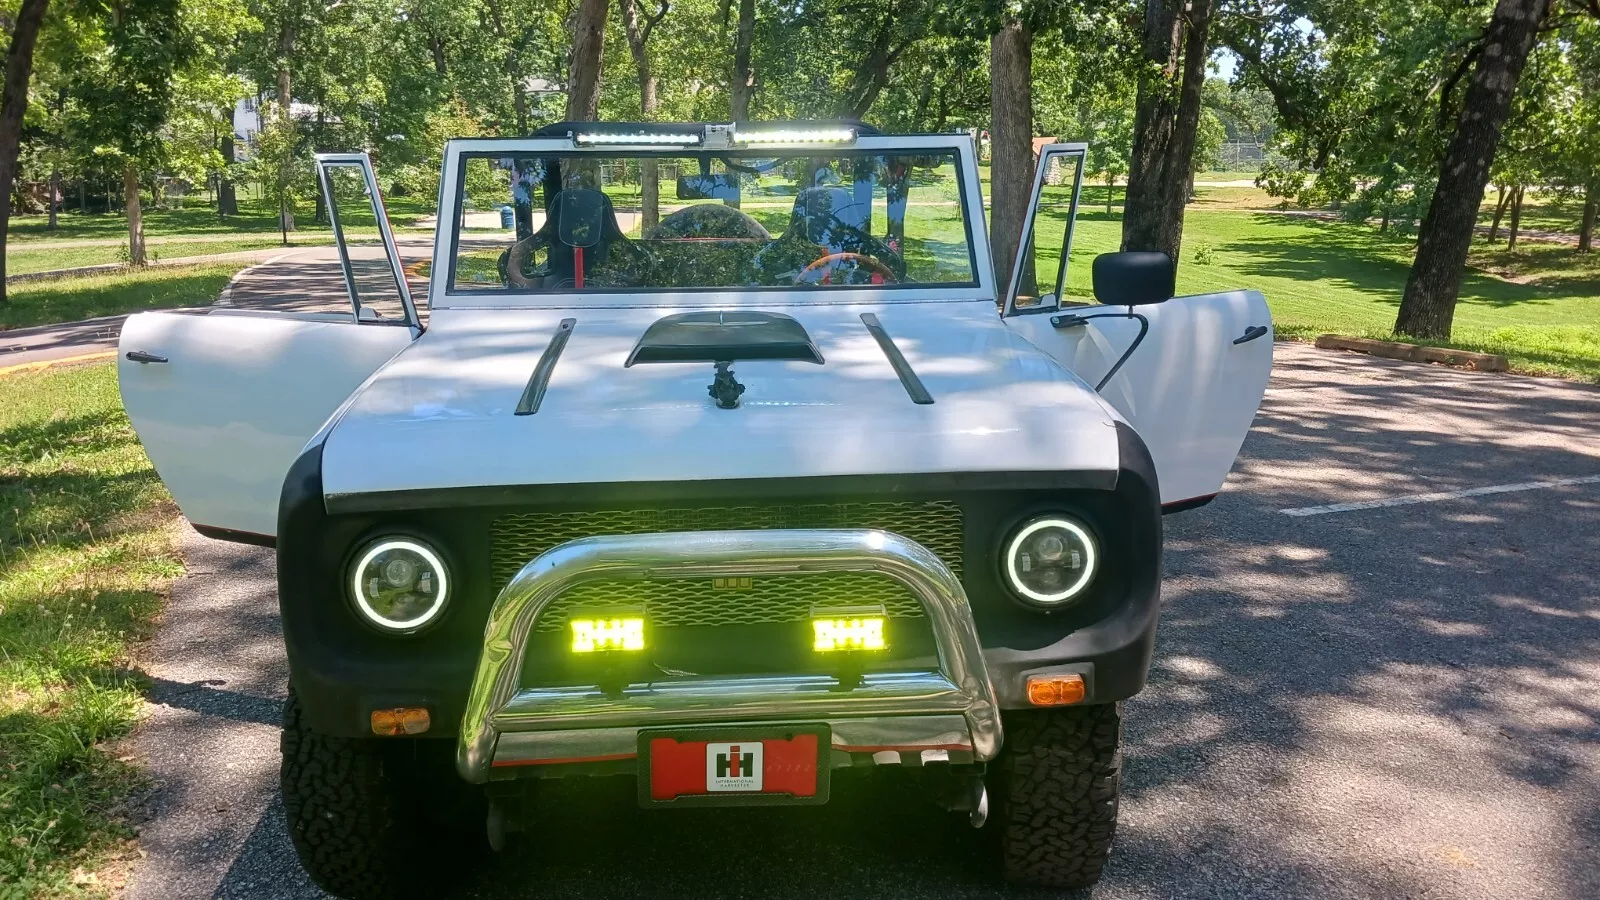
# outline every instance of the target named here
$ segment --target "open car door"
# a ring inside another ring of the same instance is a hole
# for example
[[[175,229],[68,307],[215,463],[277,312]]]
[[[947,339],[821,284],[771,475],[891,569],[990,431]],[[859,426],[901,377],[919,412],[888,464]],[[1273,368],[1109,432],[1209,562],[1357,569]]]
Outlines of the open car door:
[[[321,426],[370,375],[412,342],[422,331],[369,159],[365,153],[317,156],[317,167],[338,247],[344,290],[330,267],[305,262],[311,276],[283,282],[286,294],[269,309],[211,308],[203,311],[142,313],[126,320],[119,342],[119,380],[124,406],[154,466],[185,515],[202,534],[269,545],[276,533],[279,496],[287,469]]]
[[[1069,299],[1067,272],[1087,145],[1055,144],[1042,148],[1019,257],[1012,271],[1003,314],[1007,324],[1096,389],[1140,434],[1155,461],[1163,508],[1172,511],[1203,503],[1218,493],[1238,453],[1262,399],[1272,364],[1273,330],[1268,307],[1259,291],[1236,291],[1171,298],[1171,290],[1134,299],[1114,283],[1098,285],[1097,294],[1123,305],[1100,305],[1086,297]]]

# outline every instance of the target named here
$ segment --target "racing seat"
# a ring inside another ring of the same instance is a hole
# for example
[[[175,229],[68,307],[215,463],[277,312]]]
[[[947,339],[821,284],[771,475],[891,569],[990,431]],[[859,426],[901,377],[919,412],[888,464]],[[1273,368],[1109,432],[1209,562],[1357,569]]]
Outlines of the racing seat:
[[[854,249],[867,229],[871,208],[857,202],[852,193],[840,186],[819,186],[803,189],[797,193],[787,234],[803,235],[813,243],[832,252]]]
[[[581,249],[585,273],[608,260],[614,248],[632,245],[620,228],[611,199],[602,192],[584,188],[561,190],[551,197],[545,212],[545,220],[539,229],[513,245],[500,260],[502,276],[506,283],[519,287],[534,287],[548,289],[577,282],[579,253],[576,248],[561,239],[562,234],[572,232],[562,228],[563,195],[582,191],[595,209],[594,221],[566,223],[584,235],[598,229],[598,241]],[[530,273],[525,270],[539,247],[547,250],[547,262]]]
[[[788,283],[808,266],[825,257],[840,253],[859,254],[880,261],[898,279],[904,279],[905,265],[902,257],[884,242],[870,234],[871,209],[869,205],[858,201],[850,190],[836,185],[826,185],[802,189],[796,195],[788,227],[778,239],[758,253],[753,264],[759,284]]]
[[[567,223],[578,228],[599,226],[599,242],[582,250],[586,268],[593,268],[608,258],[614,246],[629,243],[619,225],[611,198],[602,192],[584,188],[570,188],[557,193],[552,199],[546,212],[546,221],[534,236],[543,238],[550,249],[550,265],[557,282],[576,278],[578,256],[573,247],[561,240],[562,228],[561,218],[563,206],[562,197],[571,191],[586,191],[598,199],[599,210],[596,223]]]

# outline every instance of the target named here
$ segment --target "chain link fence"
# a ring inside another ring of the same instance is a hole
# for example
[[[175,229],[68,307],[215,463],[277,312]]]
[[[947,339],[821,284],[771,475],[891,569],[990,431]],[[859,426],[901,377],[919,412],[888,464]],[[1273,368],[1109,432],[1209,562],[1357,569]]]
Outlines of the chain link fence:
[[[1256,142],[1229,141],[1223,143],[1219,149],[1217,167],[1217,171],[1258,172],[1269,162],[1284,163],[1284,156],[1269,149],[1267,145]]]

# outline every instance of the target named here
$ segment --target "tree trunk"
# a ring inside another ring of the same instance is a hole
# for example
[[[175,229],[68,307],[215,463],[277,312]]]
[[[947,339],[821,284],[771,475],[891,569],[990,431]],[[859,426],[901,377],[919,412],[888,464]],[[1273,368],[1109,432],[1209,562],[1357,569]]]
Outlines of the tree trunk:
[[[436,74],[441,78],[447,77],[447,69],[445,51],[443,43],[437,35],[430,35],[429,43]]]
[[[517,135],[522,136],[529,134],[529,110],[526,92],[519,80],[513,83],[513,95],[514,109],[517,122]]]
[[[565,118],[569,121],[592,121],[597,119],[604,31],[609,0],[580,0],[576,14],[573,43],[569,68],[568,94]]]
[[[223,160],[223,167],[218,176],[218,194],[217,205],[219,217],[238,216],[237,188],[228,176],[226,168],[234,162],[235,150],[234,134],[231,119],[222,133],[220,144],[220,154]]]
[[[1026,252],[1021,243],[1035,162],[1032,148],[1031,33],[1017,18],[1010,18],[991,39],[991,226],[995,272],[1002,284],[1009,285],[1018,252]],[[1017,285],[1006,294],[1037,295],[1037,289],[1032,254],[1026,254]]]
[[[752,62],[752,50],[755,12],[753,0],[739,0],[738,19],[735,41],[733,67],[730,85],[730,119],[736,122],[747,121],[755,86],[755,75]]]
[[[48,189],[47,206],[48,215],[47,222],[47,230],[53,231],[59,228],[58,218],[57,199],[59,194],[60,182],[60,173],[58,168],[53,167],[51,172]]]
[[[286,20],[281,29],[278,42],[279,62],[276,89],[277,114],[285,127],[293,121],[291,73],[288,60],[292,57],[297,36],[296,22]],[[296,230],[292,208],[284,203],[280,203],[280,230],[287,244],[287,233]]]
[[[86,178],[80,176],[77,183],[79,204],[78,208],[79,214],[87,214]]]
[[[1594,231],[1597,215],[1600,215],[1600,190],[1595,183],[1591,182],[1586,188],[1585,195],[1585,202],[1582,215],[1578,240],[1578,251],[1585,253],[1592,252]]]
[[[1386,203],[1382,209],[1379,234],[1387,233],[1389,229],[1391,214],[1391,207]]]
[[[838,109],[840,118],[860,120],[865,117],[888,82],[891,69],[899,54],[889,46],[889,33],[886,27],[880,30],[866,56],[855,68],[850,85]]]
[[[1496,206],[1487,240],[1491,244],[1497,240],[1498,234],[1502,219],[1510,201],[1510,197],[1504,185],[1499,185],[1498,190],[1498,197]]]
[[[1164,252],[1176,262],[1180,255],[1184,207],[1188,198],[1196,133],[1202,110],[1201,96],[1208,59],[1207,47],[1212,16],[1212,0],[1195,0],[1182,15],[1177,0],[1146,0],[1144,27],[1144,69],[1139,81],[1136,104],[1134,149],[1125,194],[1122,246],[1123,250],[1155,250]]]
[[[1518,241],[1524,193],[1524,187],[1518,186],[1515,190],[1511,208],[1511,216],[1508,235],[1508,250],[1514,250]]]
[[[733,78],[728,89],[728,118],[736,122],[747,122],[750,118],[750,99],[755,97],[755,66],[750,65],[750,45],[755,42],[755,0],[739,0],[739,29],[733,34]]]
[[[0,90],[0,307],[7,302],[5,288],[5,262],[12,192],[17,170],[22,124],[27,102],[36,40],[48,6],[48,0],[23,0],[13,23],[11,44],[7,53],[3,86]]]
[[[133,266],[144,266],[148,263],[146,252],[142,218],[139,179],[136,165],[130,162],[125,165],[123,179],[123,186],[129,238],[129,264]]]
[[[649,35],[669,9],[667,1],[663,0],[657,14],[641,23],[636,0],[618,0],[626,36],[635,65],[640,86],[641,122],[654,121],[657,109],[658,80],[652,72],[647,46]],[[659,223],[659,165],[655,159],[642,159],[640,163],[641,214],[640,237],[648,235]]]
[[[1396,333],[1434,339],[1449,338],[1462,275],[1500,136],[1510,111],[1512,97],[1549,8],[1549,0],[1498,0],[1484,40],[1484,50],[1476,65],[1464,99],[1454,135],[1442,163],[1439,181],[1420,231],[1416,257],[1406,285],[1395,326]]]

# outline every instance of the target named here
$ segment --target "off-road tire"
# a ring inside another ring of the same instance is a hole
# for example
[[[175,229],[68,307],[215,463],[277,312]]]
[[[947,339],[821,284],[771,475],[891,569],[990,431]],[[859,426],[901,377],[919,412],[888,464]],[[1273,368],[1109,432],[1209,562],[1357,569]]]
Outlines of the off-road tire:
[[[1098,882],[1110,853],[1116,827],[1121,766],[1121,720],[1117,704],[1066,709],[1018,711],[1005,715],[1003,753],[990,765],[990,800],[993,810],[988,826],[996,831],[1003,876],[1011,883],[1058,888],[1082,888]]]
[[[449,763],[450,741],[363,740],[331,736],[312,731],[305,725],[298,700],[292,692],[285,704],[281,740],[281,787],[291,838],[302,864],[315,883],[333,895],[350,900],[431,896],[446,879],[458,879],[485,846],[485,810],[480,794],[458,779]]]

